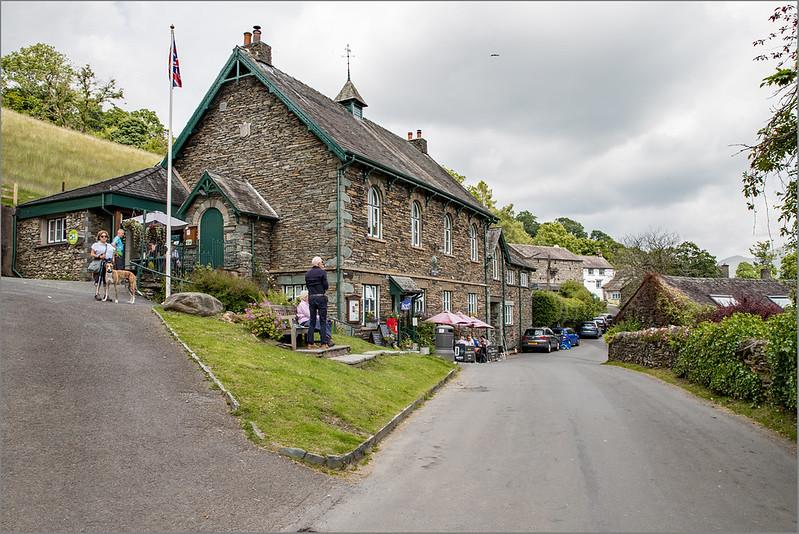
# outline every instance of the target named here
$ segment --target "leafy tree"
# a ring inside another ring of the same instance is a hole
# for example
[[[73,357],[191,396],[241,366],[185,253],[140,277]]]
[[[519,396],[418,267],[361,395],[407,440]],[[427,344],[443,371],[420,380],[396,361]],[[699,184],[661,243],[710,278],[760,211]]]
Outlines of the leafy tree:
[[[584,229],[583,225],[578,222],[566,217],[558,217],[555,221],[561,224],[566,230],[568,232],[578,238],[588,238],[588,236]]]
[[[462,185],[464,184],[466,177],[449,168],[445,166],[443,168],[446,170],[449,175],[459,183]]]
[[[769,20],[780,25],[778,30],[770,33],[768,37],[754,41],[754,46],[764,46],[768,42],[777,41],[778,48],[753,58],[757,61],[777,60],[775,72],[762,80],[761,87],[767,86],[775,89],[774,98],[776,104],[772,109],[772,115],[757,133],[756,145],[743,145],[749,160],[749,169],[743,173],[743,191],[749,210],[754,210],[757,197],[765,197],[769,177],[778,178],[775,208],[779,211],[780,234],[788,238],[789,244],[795,245],[797,241],[797,169],[796,165],[797,145],[797,119],[796,115],[797,101],[797,13],[796,6],[789,4],[776,8]]]
[[[559,321],[561,314],[561,307],[560,300],[557,294],[553,292],[540,290],[532,292],[532,299],[531,308],[533,324],[537,326],[549,326],[553,325]]]
[[[534,238],[541,224],[537,222],[537,217],[528,211],[524,210],[517,214],[515,219],[523,224],[524,229],[531,238]]]
[[[69,126],[73,118],[74,93],[71,86],[76,75],[66,56],[50,45],[38,43],[1,57],[2,75],[3,105],[16,111],[63,126]]]
[[[515,216],[512,202],[498,210],[493,210],[495,215],[499,218],[499,225],[502,229],[506,241],[510,243],[532,244],[533,240],[525,230],[523,225]]]
[[[776,253],[769,241],[756,242],[748,251],[755,257],[755,262],[754,266],[758,272],[764,267],[768,268],[772,276],[776,276],[777,270],[774,265],[774,261],[776,257]]]
[[[596,241],[614,241],[612,237],[600,230],[593,230],[590,235],[590,239]]]
[[[101,130],[103,121],[103,105],[123,98],[123,91],[116,87],[116,81],[112,79],[105,83],[100,83],[90,65],[86,64],[77,71],[76,76],[77,86],[75,103],[78,111],[77,116],[77,129],[83,132]]]
[[[780,273],[779,275],[782,280],[797,280],[797,251],[795,247],[794,249],[786,253],[781,260]]]
[[[468,185],[467,189],[471,195],[493,212],[497,209],[496,202],[493,198],[493,191],[484,180],[480,180],[476,185]]]
[[[536,236],[533,240],[533,244],[539,245],[550,246],[558,245],[571,251],[579,251],[581,243],[577,237],[567,231],[565,227],[560,222],[547,222],[540,225]]]
[[[721,273],[717,266],[717,261],[715,257],[705,250],[701,249],[694,243],[689,241],[685,241],[675,248],[675,262],[669,273],[677,276],[700,277],[716,278],[721,277]]]
[[[742,262],[738,264],[736,269],[735,276],[736,278],[751,279],[756,279],[760,278],[759,272],[751,263],[747,262]]]

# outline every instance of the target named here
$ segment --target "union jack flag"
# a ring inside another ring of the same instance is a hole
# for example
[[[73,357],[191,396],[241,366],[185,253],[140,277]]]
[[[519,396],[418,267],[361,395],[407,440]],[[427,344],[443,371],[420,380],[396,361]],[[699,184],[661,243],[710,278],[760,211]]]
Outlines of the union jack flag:
[[[170,77],[172,81],[172,87],[182,87],[182,84],[179,66],[179,61],[174,38],[173,34],[170,55]]]

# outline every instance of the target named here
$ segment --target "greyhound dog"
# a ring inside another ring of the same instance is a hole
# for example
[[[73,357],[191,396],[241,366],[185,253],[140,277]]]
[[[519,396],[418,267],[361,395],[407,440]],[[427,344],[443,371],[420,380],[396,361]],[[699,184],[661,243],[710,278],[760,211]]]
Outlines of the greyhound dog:
[[[123,279],[127,281],[130,295],[129,303],[134,305],[137,285],[137,278],[134,273],[126,270],[115,270],[111,261],[105,262],[105,294],[102,300],[104,302],[108,300],[109,283],[114,285],[114,302],[118,304],[118,287]]]

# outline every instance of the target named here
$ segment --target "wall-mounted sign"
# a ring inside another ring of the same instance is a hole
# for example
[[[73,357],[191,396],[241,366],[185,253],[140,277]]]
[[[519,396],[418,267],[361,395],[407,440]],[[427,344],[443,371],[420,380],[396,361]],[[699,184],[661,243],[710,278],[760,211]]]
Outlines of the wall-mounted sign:
[[[79,237],[78,231],[76,229],[72,229],[68,231],[67,236],[67,243],[70,245],[74,245],[78,243]]]
[[[356,297],[348,299],[348,312],[347,316],[348,318],[348,322],[355,323],[360,323],[360,299]]]

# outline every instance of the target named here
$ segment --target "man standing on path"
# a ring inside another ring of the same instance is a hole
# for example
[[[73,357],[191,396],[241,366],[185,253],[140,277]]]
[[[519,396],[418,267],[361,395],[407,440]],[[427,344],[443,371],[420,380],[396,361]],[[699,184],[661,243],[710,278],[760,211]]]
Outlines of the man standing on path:
[[[117,234],[112,241],[111,246],[114,246],[114,270],[124,270],[125,266],[124,257],[124,243],[125,231],[121,228],[117,230]]]
[[[312,319],[318,314],[319,319],[317,324],[320,326],[321,349],[325,349],[329,347],[329,340],[326,335],[326,328],[323,327],[327,322],[327,298],[325,294],[329,286],[327,277],[321,257],[317,256],[312,259],[312,267],[305,273],[305,280],[309,295],[309,315]],[[314,321],[310,321],[307,337],[307,344],[309,348],[314,348],[314,338],[315,326]]]

